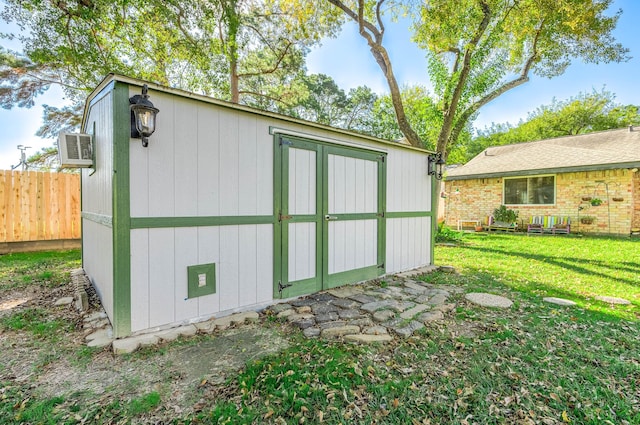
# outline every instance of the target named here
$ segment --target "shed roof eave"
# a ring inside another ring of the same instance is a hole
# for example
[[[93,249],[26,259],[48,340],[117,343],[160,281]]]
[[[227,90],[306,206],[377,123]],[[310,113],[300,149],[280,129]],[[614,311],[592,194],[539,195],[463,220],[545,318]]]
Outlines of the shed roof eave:
[[[507,177],[528,176],[544,174],[554,174],[575,172],[596,171],[602,170],[623,169],[640,168],[640,162],[636,161],[632,162],[620,163],[590,165],[584,166],[564,167],[544,169],[522,170],[504,172],[471,174],[467,175],[453,176],[446,176],[445,181],[451,181],[502,177]]]

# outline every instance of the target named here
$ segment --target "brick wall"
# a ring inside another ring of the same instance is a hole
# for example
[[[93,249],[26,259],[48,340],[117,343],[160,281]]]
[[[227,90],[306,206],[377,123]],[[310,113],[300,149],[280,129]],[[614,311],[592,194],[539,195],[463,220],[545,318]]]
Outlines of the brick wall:
[[[531,216],[540,215],[562,215],[571,217],[572,231],[587,233],[595,233],[629,235],[632,227],[640,227],[640,174],[625,169],[613,170],[556,174],[556,205],[516,205],[508,207],[520,212],[518,221],[525,226]],[[444,218],[448,226],[456,227],[458,220],[484,219],[502,204],[503,178],[464,180],[445,182],[444,192],[445,198]],[[598,197],[604,201],[600,206],[593,206],[582,197]],[[589,215],[595,217],[594,223],[589,225],[581,223],[577,218]],[[621,201],[613,201],[614,197],[624,199]]]

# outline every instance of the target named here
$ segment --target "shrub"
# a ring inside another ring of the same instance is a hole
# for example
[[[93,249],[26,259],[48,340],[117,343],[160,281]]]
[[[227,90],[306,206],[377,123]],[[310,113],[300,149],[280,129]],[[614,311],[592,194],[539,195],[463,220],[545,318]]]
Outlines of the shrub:
[[[494,209],[493,214],[494,220],[499,222],[512,223],[516,222],[517,218],[518,218],[519,212],[514,210],[509,209],[504,205],[502,205],[498,208]]]
[[[445,242],[458,242],[462,241],[463,234],[461,232],[455,231],[441,222],[438,226],[437,231],[435,237],[435,241],[440,243]]]

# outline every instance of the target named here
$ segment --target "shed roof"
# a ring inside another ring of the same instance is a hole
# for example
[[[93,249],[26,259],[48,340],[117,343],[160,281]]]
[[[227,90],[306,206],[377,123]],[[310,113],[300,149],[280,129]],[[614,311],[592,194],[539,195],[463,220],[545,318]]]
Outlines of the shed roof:
[[[446,180],[459,180],[477,178],[530,175],[548,173],[569,172],[640,167],[640,127],[632,127],[586,134],[501,146],[489,147],[464,165],[450,170],[447,174]]]

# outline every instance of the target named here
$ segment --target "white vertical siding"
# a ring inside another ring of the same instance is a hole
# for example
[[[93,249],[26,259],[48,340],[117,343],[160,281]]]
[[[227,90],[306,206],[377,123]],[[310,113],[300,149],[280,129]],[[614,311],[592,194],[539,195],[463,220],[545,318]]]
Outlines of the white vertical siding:
[[[220,216],[220,188],[221,182],[220,167],[218,167],[220,160],[220,145],[217,131],[219,127],[219,111],[216,109],[202,107],[198,109],[198,120],[197,124],[198,132],[198,138],[201,142],[198,145],[198,150],[194,165],[198,173],[198,178],[196,186],[190,193],[197,193],[198,211],[198,215],[205,216]]]
[[[404,150],[394,149],[389,151],[387,163],[387,211],[392,212],[406,212],[431,211],[431,178],[427,174],[427,156],[424,154]]]
[[[431,230],[430,232],[431,221],[431,217],[410,217],[408,218],[402,218],[388,219],[386,223],[386,230],[387,234],[386,243],[386,273],[393,273],[411,269],[429,264],[431,255],[430,246]]]
[[[152,260],[149,256],[149,230],[145,229],[140,229],[132,232],[130,241],[131,251],[131,298],[132,302],[131,315],[131,323],[132,331],[149,328],[150,306],[150,293],[151,289],[149,276],[150,264]]]
[[[220,258],[220,227],[198,227],[197,232],[198,258],[196,264],[206,264],[214,262]],[[220,299],[219,290],[213,294],[202,296],[197,298],[198,304],[198,312],[196,317],[205,316],[209,316],[220,311]],[[217,264],[216,271],[216,283],[218,286],[221,265]]]
[[[83,236],[82,240],[83,260],[83,267],[95,288],[108,315],[112,319],[114,310],[113,299],[113,247],[112,228],[83,218]]]
[[[316,214],[316,192],[317,188],[316,175],[316,152],[302,149],[289,148],[289,174],[288,179],[289,191],[288,195],[289,207],[289,214],[297,215],[312,214]]]
[[[377,163],[373,161],[335,155],[328,155],[328,187],[329,191],[328,210],[330,214],[353,213],[377,213],[377,188],[378,184]]]
[[[130,158],[131,217],[272,215],[273,211],[273,140],[268,131],[269,121],[256,115],[244,114],[211,105],[158,92],[153,92],[153,102],[160,110],[156,132],[151,136],[148,148],[143,148],[138,141],[131,141]],[[132,95],[140,90],[131,88]]]
[[[148,249],[149,257],[148,282],[143,282],[143,286],[148,286],[149,317],[148,327],[155,327],[176,321],[175,313],[176,309],[175,289],[176,285],[174,278],[176,272],[175,255],[175,232],[179,229],[153,229],[148,232],[149,236]],[[135,309],[135,301],[132,297],[132,310]],[[133,287],[141,282],[132,282]],[[184,273],[188,272],[184,268]]]
[[[244,225],[238,226],[156,229],[136,229],[131,232],[132,261],[131,265],[132,287],[132,332],[209,317],[217,313],[268,302],[272,300],[273,252],[273,230],[271,225]],[[216,294],[191,299],[187,295],[187,266],[216,263]]]
[[[199,155],[197,102],[191,102],[183,104],[174,104],[174,132],[176,136],[173,148],[174,192],[174,215],[180,217],[198,215],[198,198],[193,195],[198,193],[198,169],[196,159]],[[159,115],[159,119],[163,118]]]
[[[377,220],[350,220],[348,221],[333,221],[329,222],[329,256],[328,269],[330,274],[366,267],[377,264]]]
[[[198,316],[198,298],[188,299],[188,279],[187,266],[198,264],[198,251],[199,247],[198,240],[198,229],[194,227],[186,228],[176,229],[174,234],[175,246],[175,255],[174,276],[173,280],[174,286],[175,321],[184,321]]]
[[[317,275],[316,266],[316,223],[313,222],[309,223],[288,223],[288,280],[291,282],[313,277]]]
[[[82,130],[90,134],[95,129],[93,137],[94,150],[96,154],[95,168],[82,169],[82,211],[108,216],[112,216],[112,188],[113,166],[113,95],[110,91],[94,104],[90,108],[86,122],[86,127]]]
[[[93,139],[96,162],[94,168],[83,169],[81,182],[82,188],[82,211],[103,216],[108,219],[112,218],[113,211],[112,207],[113,149],[113,93],[109,92],[91,106],[86,119],[86,126],[82,131],[93,134]],[[82,223],[83,229],[82,243],[83,259],[83,267],[97,291],[109,317],[113,317],[113,232],[110,226],[83,219]]]

